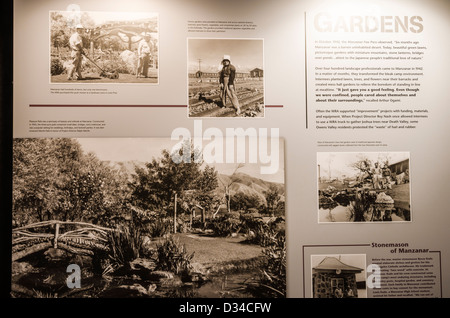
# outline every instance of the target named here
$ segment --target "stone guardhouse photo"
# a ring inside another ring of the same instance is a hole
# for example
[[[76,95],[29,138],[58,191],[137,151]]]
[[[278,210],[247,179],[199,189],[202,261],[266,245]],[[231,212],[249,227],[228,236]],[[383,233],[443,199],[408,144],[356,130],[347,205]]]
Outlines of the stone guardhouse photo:
[[[318,265],[312,268],[312,278],[313,298],[358,298],[358,291],[356,278],[356,274],[361,273],[363,269],[343,263],[337,257],[325,257]]]

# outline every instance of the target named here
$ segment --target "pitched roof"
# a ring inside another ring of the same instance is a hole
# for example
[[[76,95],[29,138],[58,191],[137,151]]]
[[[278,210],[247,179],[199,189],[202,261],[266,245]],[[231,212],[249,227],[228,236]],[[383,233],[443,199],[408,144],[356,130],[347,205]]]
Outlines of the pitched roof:
[[[331,270],[335,271],[337,270],[346,271],[361,272],[364,270],[363,269],[345,264],[336,258],[334,257],[325,257],[317,266],[312,269],[319,270]]]

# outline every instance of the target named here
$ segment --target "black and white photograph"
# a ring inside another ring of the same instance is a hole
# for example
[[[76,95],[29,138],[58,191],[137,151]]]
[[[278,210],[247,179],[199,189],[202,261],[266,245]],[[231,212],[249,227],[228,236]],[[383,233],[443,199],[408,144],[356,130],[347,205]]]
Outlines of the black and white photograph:
[[[279,168],[271,174],[262,174],[260,162],[220,163],[202,161],[201,150],[190,141],[183,141],[183,147],[176,147],[181,142],[166,138],[15,138],[13,142],[12,280],[12,296],[19,298],[114,298],[118,297],[173,298],[253,298],[257,297],[286,298],[286,264],[284,146],[280,141]],[[183,161],[173,160],[177,155],[184,157]]]
[[[313,298],[367,298],[366,281],[366,255],[362,254],[337,254],[335,255],[311,255],[312,281],[312,292]]]
[[[348,222],[406,222],[411,221],[410,186],[410,156],[408,152],[317,152],[319,223]]]
[[[118,83],[159,84],[159,22],[157,13],[141,12],[105,12],[83,11],[50,11],[50,83]]]
[[[234,118],[245,117],[264,117],[265,113],[264,94],[264,39],[228,39],[188,38],[188,117],[230,117]]]

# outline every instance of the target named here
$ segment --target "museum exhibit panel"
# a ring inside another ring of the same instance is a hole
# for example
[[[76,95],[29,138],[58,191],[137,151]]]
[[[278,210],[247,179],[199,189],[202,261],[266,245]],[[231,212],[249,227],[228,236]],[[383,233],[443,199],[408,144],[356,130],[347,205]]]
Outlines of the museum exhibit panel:
[[[12,259],[11,294],[19,298],[55,297],[224,298],[444,298],[450,297],[450,263],[448,198],[450,92],[448,88],[450,4],[447,0],[416,1],[410,0],[269,1],[169,0],[90,1],[14,0],[13,59]],[[22,57],[32,46],[32,58]]]

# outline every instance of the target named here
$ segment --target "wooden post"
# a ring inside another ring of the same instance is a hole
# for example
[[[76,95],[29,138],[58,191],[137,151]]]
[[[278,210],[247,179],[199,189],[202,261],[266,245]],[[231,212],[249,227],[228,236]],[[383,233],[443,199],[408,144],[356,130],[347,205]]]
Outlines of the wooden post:
[[[204,227],[206,222],[205,215],[205,211],[204,207],[201,207],[201,216],[203,225]]]
[[[177,231],[177,223],[176,225],[177,221],[177,193],[175,193],[174,202],[174,233],[178,232]]]
[[[56,223],[55,228],[54,244],[54,248],[56,249],[57,247],[57,243],[58,239],[59,231],[60,224],[58,223]]]
[[[94,41],[90,41],[90,55],[93,60],[94,58]]]

